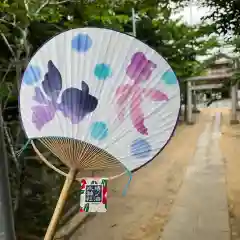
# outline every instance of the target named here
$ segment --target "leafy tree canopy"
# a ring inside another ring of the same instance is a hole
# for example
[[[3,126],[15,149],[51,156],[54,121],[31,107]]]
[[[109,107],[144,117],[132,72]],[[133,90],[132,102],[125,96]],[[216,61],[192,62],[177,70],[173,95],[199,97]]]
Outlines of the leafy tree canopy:
[[[212,13],[210,14],[205,18],[210,19],[216,24],[216,29],[219,33],[223,33],[224,35],[229,34],[239,35],[240,33],[240,27],[239,29],[240,21],[240,1],[236,0],[231,0],[227,1],[221,0],[202,0],[200,3],[204,6],[210,7]]]

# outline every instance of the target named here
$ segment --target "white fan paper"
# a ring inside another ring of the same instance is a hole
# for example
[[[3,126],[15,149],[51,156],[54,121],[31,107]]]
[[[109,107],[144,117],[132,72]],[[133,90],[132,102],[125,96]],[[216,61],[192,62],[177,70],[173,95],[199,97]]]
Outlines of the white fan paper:
[[[150,161],[166,144],[173,132],[178,118],[180,103],[180,90],[176,76],[166,61],[155,51],[140,41],[131,36],[111,30],[95,28],[80,28],[61,33],[44,44],[32,58],[24,74],[20,91],[20,108],[23,126],[29,139],[37,139],[45,137],[64,137],[83,141],[106,151],[120,161],[128,170],[133,171]]]

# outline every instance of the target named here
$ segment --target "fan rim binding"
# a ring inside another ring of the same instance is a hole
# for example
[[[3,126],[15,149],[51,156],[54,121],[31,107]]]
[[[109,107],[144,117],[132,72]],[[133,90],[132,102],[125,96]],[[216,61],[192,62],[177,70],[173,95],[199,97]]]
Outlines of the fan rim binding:
[[[23,75],[32,59],[45,44],[51,41],[51,40],[59,35],[75,30],[77,30],[81,31],[85,29],[86,29],[106,30],[110,31],[124,35],[125,35],[135,40],[140,42],[145,45],[149,48],[153,50],[154,52],[165,60],[171,69],[174,73],[175,75],[175,72],[171,66],[165,58],[158,52],[157,52],[155,48],[150,46],[144,42],[128,33],[122,32],[118,30],[112,29],[107,27],[101,28],[96,27],[92,26],[87,26],[89,27],[84,27],[80,28],[78,27],[74,28],[58,33],[50,38],[41,45],[35,52],[31,57],[27,65],[24,70]],[[144,167],[152,161],[162,152],[173,136],[178,124],[178,121],[181,110],[181,98],[180,100],[179,109],[177,115],[175,125],[172,130],[170,135],[166,142],[160,150],[151,158],[143,164],[140,166],[132,170],[128,170],[120,174],[108,179],[114,179],[123,175],[128,171],[133,173],[139,170]],[[31,141],[31,145],[33,146],[34,142],[33,143],[34,138],[30,138],[27,135],[23,122],[22,113],[21,115],[20,98],[20,94],[22,86],[22,81],[21,82],[21,83],[18,96],[18,106],[20,119],[20,123],[27,139]],[[177,84],[179,87],[179,94],[180,92],[180,82],[176,75]],[[49,162],[43,155],[39,152],[46,161]],[[63,172],[62,172],[66,178],[67,174]],[[76,180],[80,180],[77,177]],[[38,156],[40,155],[37,152]],[[126,169],[125,165],[124,168]],[[35,147],[37,149],[36,145]],[[36,152],[35,148],[34,150]],[[22,76],[21,79],[22,80]]]

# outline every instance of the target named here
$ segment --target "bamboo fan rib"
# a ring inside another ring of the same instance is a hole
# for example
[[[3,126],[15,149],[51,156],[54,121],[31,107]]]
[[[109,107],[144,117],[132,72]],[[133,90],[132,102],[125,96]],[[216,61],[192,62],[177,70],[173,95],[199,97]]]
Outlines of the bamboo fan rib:
[[[72,169],[75,169],[79,171],[84,170],[88,170],[92,171],[108,169],[121,167],[121,163],[114,157],[105,151],[91,144],[81,141],[72,139],[64,138],[42,138],[38,140],[44,145],[67,166]]]

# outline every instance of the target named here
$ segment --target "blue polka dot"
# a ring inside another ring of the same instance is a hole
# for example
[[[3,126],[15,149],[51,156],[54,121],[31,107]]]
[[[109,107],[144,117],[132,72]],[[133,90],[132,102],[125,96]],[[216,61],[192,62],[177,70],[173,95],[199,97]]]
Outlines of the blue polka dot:
[[[170,85],[175,84],[178,82],[177,79],[176,75],[175,74],[172,70],[170,70],[166,71],[163,75],[162,78],[165,83]]]
[[[133,141],[131,145],[131,152],[134,157],[139,158],[145,158],[150,156],[151,151],[151,147],[150,145],[146,140],[142,139],[137,139]]]
[[[41,78],[41,70],[40,68],[36,66],[30,66],[32,65],[28,66],[24,73],[22,81],[26,84],[28,85],[32,85],[39,81]]]
[[[97,64],[95,67],[94,73],[96,77],[100,80],[105,80],[110,76],[111,76],[112,71],[111,70],[110,66],[107,64],[101,63],[103,64]]]
[[[91,137],[97,140],[102,140],[106,138],[108,134],[108,128],[106,123],[102,122],[96,122],[92,124],[91,129]]]
[[[78,52],[86,52],[91,48],[92,44],[92,39],[86,34],[79,34],[73,38],[72,41],[72,48]]]

